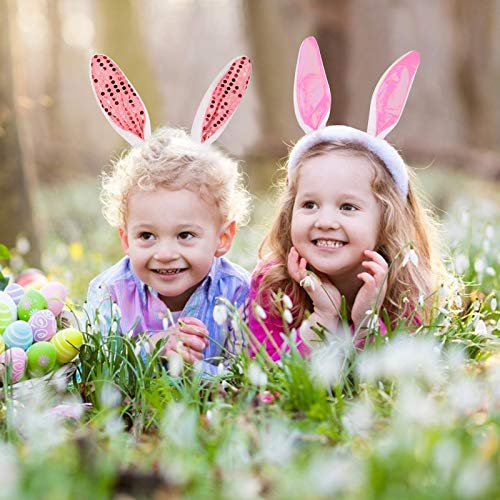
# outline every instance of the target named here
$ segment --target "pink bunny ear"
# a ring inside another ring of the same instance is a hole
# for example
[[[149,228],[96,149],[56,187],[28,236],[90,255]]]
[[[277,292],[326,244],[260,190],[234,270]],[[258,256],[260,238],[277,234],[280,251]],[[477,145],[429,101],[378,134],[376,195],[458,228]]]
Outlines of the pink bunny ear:
[[[245,56],[240,56],[231,61],[217,76],[212,83],[205,94],[199,106],[192,125],[191,136],[195,139],[203,143],[212,143],[218,138],[229,122],[240,103],[247,89],[251,73],[252,66],[250,60]]]
[[[307,133],[316,130],[325,126],[329,116],[331,107],[331,95],[322,60],[318,45],[315,38],[311,36],[305,39],[302,43],[299,51],[295,75],[294,90],[294,107],[297,120],[301,128]]]
[[[125,75],[111,58],[101,54],[96,54],[90,60],[90,74],[93,91],[102,111],[111,125],[127,142],[133,146],[139,145],[150,137],[151,131],[148,113],[140,97]]]
[[[420,60],[420,54],[416,51],[411,51],[401,57],[388,68],[379,81],[374,91],[371,102],[367,132],[369,134],[382,139],[396,126],[401,116],[407,100]]]

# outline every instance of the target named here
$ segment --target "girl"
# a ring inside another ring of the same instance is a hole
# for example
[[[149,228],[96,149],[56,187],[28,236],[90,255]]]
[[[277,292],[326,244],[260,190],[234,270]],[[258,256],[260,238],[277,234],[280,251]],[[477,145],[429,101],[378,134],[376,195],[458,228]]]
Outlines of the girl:
[[[420,296],[429,297],[442,273],[433,218],[424,210],[412,184],[413,178],[399,154],[384,138],[399,121],[419,63],[419,53],[411,52],[398,59],[385,73],[374,90],[367,132],[344,126],[325,126],[330,110],[330,93],[317,44],[312,36],[302,43],[297,63],[294,98],[297,118],[306,135],[299,140],[289,155],[286,184],[283,190],[278,214],[260,249],[260,262],[253,274],[250,287],[249,327],[255,338],[252,353],[263,343],[272,359],[279,360],[283,346],[282,334],[284,327],[276,300],[281,289],[292,301],[290,327],[301,328],[297,344],[300,353],[307,354],[310,341],[319,340],[315,332],[322,328],[332,332],[338,332],[340,325],[341,296],[345,297],[349,322],[357,333],[356,345],[363,346],[368,320],[367,311],[385,308],[393,321],[411,314]],[[419,265],[405,265],[408,259],[399,258],[403,251]],[[428,312],[429,304],[425,304],[424,317]],[[285,304],[290,301],[283,296]]]

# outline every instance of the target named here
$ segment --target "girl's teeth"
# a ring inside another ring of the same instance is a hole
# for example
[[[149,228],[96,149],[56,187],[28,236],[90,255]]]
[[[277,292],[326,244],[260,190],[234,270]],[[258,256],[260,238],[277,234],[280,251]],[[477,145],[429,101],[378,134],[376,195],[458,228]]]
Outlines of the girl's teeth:
[[[326,247],[330,247],[334,248],[343,246],[344,244],[344,242],[333,240],[317,240],[317,241],[316,245],[319,246]]]

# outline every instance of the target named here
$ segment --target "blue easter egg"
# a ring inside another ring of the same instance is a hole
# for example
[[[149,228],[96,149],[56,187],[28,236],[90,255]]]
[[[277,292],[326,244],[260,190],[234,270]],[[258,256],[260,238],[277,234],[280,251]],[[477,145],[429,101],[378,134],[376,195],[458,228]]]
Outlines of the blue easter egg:
[[[8,325],[4,332],[3,336],[5,343],[8,348],[17,347],[27,350],[31,346],[33,342],[33,334],[31,326],[27,322],[22,320],[18,320]]]

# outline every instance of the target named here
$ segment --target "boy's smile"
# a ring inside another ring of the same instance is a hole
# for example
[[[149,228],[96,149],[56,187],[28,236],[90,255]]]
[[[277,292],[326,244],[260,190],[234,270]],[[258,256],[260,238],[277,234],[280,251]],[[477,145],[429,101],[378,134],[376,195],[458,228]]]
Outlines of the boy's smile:
[[[230,248],[234,234],[234,225],[224,224],[214,203],[209,202],[199,194],[187,189],[171,190],[164,188],[158,188],[153,191],[139,191],[132,194],[128,202],[127,227],[120,230],[120,236],[124,250],[129,255],[133,271],[141,281],[157,291],[160,297],[172,311],[182,310],[190,296],[210,271],[214,258],[224,255]]]
[[[327,275],[334,283],[344,280],[357,280],[356,274],[362,270],[363,251],[376,249],[378,239],[380,219],[380,209],[371,187],[373,176],[373,168],[369,160],[361,156],[335,152],[331,152],[306,160],[300,168],[297,181],[297,191],[292,215],[291,232],[292,243],[302,257],[316,270]]]

